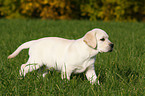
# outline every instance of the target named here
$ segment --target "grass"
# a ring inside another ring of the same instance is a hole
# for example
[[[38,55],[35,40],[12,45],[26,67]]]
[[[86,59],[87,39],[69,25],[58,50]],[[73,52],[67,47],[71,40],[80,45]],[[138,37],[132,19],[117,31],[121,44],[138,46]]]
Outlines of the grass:
[[[28,95],[37,96],[63,96],[61,95],[68,96],[93,96],[91,95],[98,96],[96,95],[103,96],[141,96],[145,95],[145,45],[145,23],[117,22],[88,21],[84,20],[57,21],[49,20],[23,20],[19,19],[12,20],[0,19],[0,94],[4,96],[11,96],[9,95],[18,96],[30,96]],[[23,50],[18,56],[13,59],[8,60],[7,57],[10,54],[21,44],[30,40],[39,38],[52,36],[55,37],[62,37],[70,39],[76,39],[80,38],[88,31],[96,27],[101,28],[106,31],[109,35],[111,40],[115,45],[114,51],[111,53],[101,53],[96,56],[95,69],[97,75],[102,85],[91,85],[87,80],[84,73],[75,75],[73,74],[70,81],[61,80],[61,76],[59,72],[54,71],[47,74],[45,78],[41,77],[39,71],[35,71],[28,73],[24,79],[20,79],[19,73],[20,65],[26,63],[28,56],[28,50]]]

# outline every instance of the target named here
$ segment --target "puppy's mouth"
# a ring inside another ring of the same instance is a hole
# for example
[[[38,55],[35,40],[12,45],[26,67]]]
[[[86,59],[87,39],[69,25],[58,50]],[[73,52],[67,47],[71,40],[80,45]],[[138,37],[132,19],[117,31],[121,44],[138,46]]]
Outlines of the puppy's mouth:
[[[107,52],[112,52],[114,50],[112,49]]]
[[[113,48],[109,48],[109,50],[103,51],[104,50],[99,50],[100,53],[107,52],[112,52],[113,50]]]
[[[108,46],[110,46],[110,50],[107,52],[112,52],[113,50],[114,44],[112,43]]]
[[[107,52],[112,52],[113,50],[113,48],[112,48]]]

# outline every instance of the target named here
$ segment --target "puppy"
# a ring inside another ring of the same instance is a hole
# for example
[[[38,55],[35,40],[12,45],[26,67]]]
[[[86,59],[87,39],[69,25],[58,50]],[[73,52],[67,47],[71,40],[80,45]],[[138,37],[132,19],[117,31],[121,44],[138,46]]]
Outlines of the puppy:
[[[62,79],[67,78],[69,81],[70,79],[71,73],[81,73],[85,71],[87,79],[93,84],[97,81],[97,77],[96,75],[94,66],[95,60],[96,55],[100,52],[111,52],[113,49],[114,44],[110,42],[108,38],[110,38],[109,37],[106,32],[100,29],[95,28],[95,29],[92,30],[86,33],[82,38],[75,40],[71,40],[55,37],[50,37],[42,38],[37,40],[33,40],[25,43],[18,47],[15,52],[8,56],[8,59],[13,58],[17,55],[18,55],[21,50],[29,48],[29,58],[26,64],[22,64],[21,66],[20,75],[21,75],[25,76],[26,74],[27,73],[37,69],[44,65],[46,65],[46,68],[51,70],[53,68],[56,70],[61,71],[61,77]],[[44,73],[43,76],[44,76],[48,73]],[[99,80],[98,83],[99,85]]]

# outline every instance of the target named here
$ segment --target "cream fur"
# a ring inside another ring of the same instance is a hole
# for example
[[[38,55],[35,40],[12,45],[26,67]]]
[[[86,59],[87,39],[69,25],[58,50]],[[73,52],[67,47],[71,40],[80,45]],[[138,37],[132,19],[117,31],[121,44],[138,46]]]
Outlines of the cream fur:
[[[51,70],[53,68],[56,70],[61,71],[61,78],[67,78],[69,81],[72,72],[73,73],[80,73],[85,71],[87,79],[93,84],[96,82],[97,77],[95,71],[94,65],[95,61],[95,56],[100,52],[107,52],[113,49],[113,48],[110,47],[109,44],[113,44],[109,41],[108,36],[105,31],[96,28],[90,31],[83,37],[79,39],[75,40],[71,40],[55,37],[48,37],[30,41],[23,44],[19,47],[16,50],[16,51],[9,56],[8,57],[9,59],[14,57],[19,54],[19,52],[23,49],[29,48],[29,58],[26,64],[22,64],[20,72],[20,75],[24,75],[25,77],[26,73],[27,73],[37,69],[44,65],[46,65],[46,69],[47,68]],[[104,37],[105,41],[101,41],[100,39]],[[44,76],[48,73],[44,73],[43,76]],[[98,83],[99,85],[99,80]]]

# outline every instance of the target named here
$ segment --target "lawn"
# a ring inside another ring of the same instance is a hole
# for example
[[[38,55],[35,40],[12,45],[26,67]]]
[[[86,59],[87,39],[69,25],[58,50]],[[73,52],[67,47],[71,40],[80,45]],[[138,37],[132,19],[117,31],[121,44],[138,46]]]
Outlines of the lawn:
[[[145,23],[133,22],[108,22],[98,21],[76,20],[55,20],[57,21],[51,20],[37,20],[39,19],[30,20],[16,19],[10,20],[4,19],[0,19],[0,94],[4,96],[30,96],[28,95],[35,96],[63,96],[61,95],[68,96],[102,96],[144,96],[145,94],[144,89],[145,91]],[[72,74],[70,81],[62,80],[60,73],[55,71],[51,72],[48,73],[44,79],[41,75],[41,72],[38,70],[27,74],[25,78],[22,79],[19,75],[19,71],[21,64],[27,63],[28,55],[28,49],[24,50],[16,57],[12,59],[8,60],[7,57],[9,55],[21,44],[28,41],[45,37],[53,36],[54,37],[61,37],[69,39],[77,39],[82,37],[85,33],[94,28],[100,28],[104,30],[108,33],[110,40],[114,43],[115,47],[113,52],[109,53],[101,53],[96,56],[95,68],[96,74],[97,74],[101,84],[99,85],[91,85],[87,80],[84,73],[80,74]]]

